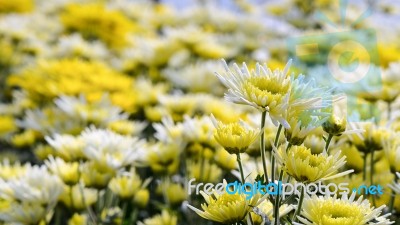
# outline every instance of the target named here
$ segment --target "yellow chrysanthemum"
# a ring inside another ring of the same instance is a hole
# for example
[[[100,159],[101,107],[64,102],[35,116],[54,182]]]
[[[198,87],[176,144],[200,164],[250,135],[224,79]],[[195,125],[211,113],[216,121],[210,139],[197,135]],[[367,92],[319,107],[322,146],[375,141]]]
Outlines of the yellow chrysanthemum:
[[[263,219],[267,219],[270,221],[274,221],[273,214],[273,204],[268,200],[264,200],[258,206],[254,208],[252,213],[250,214],[254,225],[263,225]],[[284,204],[279,207],[279,216],[280,218],[286,215],[296,208],[292,205],[290,205]],[[268,222],[266,221],[264,221],[264,222]]]
[[[62,195],[60,197],[60,201],[64,203],[68,208],[76,210],[81,210],[86,209],[87,206],[91,206],[93,204],[97,201],[97,190],[95,189],[86,188],[81,184],[76,184],[78,185],[70,186],[64,186],[64,191]]]
[[[309,148],[302,146],[293,146],[287,151],[281,146],[275,155],[287,173],[293,177],[297,181],[306,183],[315,182],[321,180],[326,180],[331,179],[345,175],[354,171],[350,170],[343,172],[339,172],[340,168],[344,166],[346,162],[346,157],[340,157],[340,151],[339,151],[333,155],[328,155],[325,150],[319,154],[313,154]]]
[[[42,103],[52,100],[61,95],[66,95],[75,96],[84,95],[89,102],[99,100],[103,97],[103,93],[109,93],[111,101],[130,113],[136,110],[134,104],[136,93],[132,88],[133,82],[132,78],[119,73],[113,70],[104,64],[94,62],[82,61],[78,59],[63,59],[59,60],[41,61],[36,65],[23,70],[19,73],[10,76],[7,81],[8,87],[18,87],[27,92],[29,98],[36,102]],[[123,95],[123,101],[120,101],[120,95]]]
[[[216,164],[223,169],[229,171],[234,169],[238,167],[237,166],[236,156],[234,155],[229,154],[227,151],[222,148],[218,148],[220,149],[217,149],[214,155],[214,158],[213,158]]]
[[[213,194],[209,195],[201,191],[201,193],[204,198],[206,202],[201,205],[201,208],[205,211],[202,211],[190,205],[187,206],[203,218],[224,224],[232,224],[240,222],[245,219],[247,214],[252,211],[252,206],[256,206],[259,204],[260,196],[256,195],[252,198],[250,200],[246,200],[246,195],[235,194],[231,194],[224,192],[221,194],[214,192]]]
[[[197,182],[210,183],[214,183],[220,181],[222,173],[222,171],[219,167],[214,164],[211,163],[207,160],[205,160],[203,164],[199,161],[200,162],[196,162],[188,163],[188,177],[196,179]]]
[[[88,220],[87,215],[75,213],[68,221],[68,225],[86,225]]]
[[[344,196],[338,200],[336,197],[329,196],[325,197],[321,196],[313,196],[304,199],[301,215],[303,217],[298,217],[301,223],[294,223],[298,225],[302,224],[307,225],[363,225],[367,224],[372,225],[382,225],[391,224],[386,215],[381,216],[382,210],[385,206],[374,209],[370,204],[368,200],[365,200],[361,197],[355,200],[355,192],[349,197]]]
[[[150,193],[148,189],[141,189],[137,191],[134,197],[133,201],[135,205],[141,208],[145,208],[147,205],[149,201],[150,197]]]
[[[61,16],[61,20],[67,32],[75,32],[77,31],[81,33],[84,38],[91,39],[96,38],[101,40],[110,46],[117,48],[125,46],[127,43],[127,34],[134,30],[135,24],[134,24],[120,12],[106,9],[104,4],[69,4]]]
[[[0,115],[0,125],[1,123],[0,130],[0,135],[4,135],[5,134],[10,133],[17,130],[17,127],[15,123],[13,118],[9,116],[4,116]]]
[[[14,12],[19,13],[31,12],[34,7],[34,1],[32,0],[11,0],[13,1],[7,0],[0,0],[0,13],[10,13]]]
[[[104,224],[121,225],[123,221],[123,211],[118,207],[114,207],[112,208],[104,208],[100,215],[101,223]]]
[[[169,211],[163,210],[162,213],[155,216],[151,218],[146,219],[142,222],[137,223],[140,225],[176,225],[178,220],[177,216],[168,212]]]
[[[183,201],[187,199],[187,192],[181,184],[174,183],[168,182],[170,181],[165,181],[158,186],[156,192],[160,195],[165,195],[167,202],[173,206],[179,206]]]
[[[288,106],[290,88],[291,86],[291,78],[287,74],[292,61],[289,61],[283,71],[278,69],[271,71],[267,66],[263,66],[257,63],[255,70],[249,71],[245,63],[241,69],[237,64],[233,64],[233,70],[230,69],[224,60],[225,71],[226,70],[224,74],[217,73],[217,76],[220,80],[228,88],[228,93],[226,93],[225,98],[229,101],[239,104],[243,104],[252,106],[262,111],[268,111],[271,118],[277,121],[283,120],[282,114]]]
[[[181,151],[179,146],[172,144],[164,144],[159,142],[159,143],[150,147],[147,156],[147,161],[153,171],[153,172],[161,174],[174,174],[177,170],[179,166],[179,159],[180,151]]]
[[[242,122],[243,123],[233,123],[225,124],[216,120],[213,116],[211,118],[216,129],[214,136],[215,140],[231,154],[236,154],[245,152],[250,145],[255,141],[260,133],[258,130],[254,130]]]
[[[26,171],[30,166],[30,164],[21,165],[20,163],[10,164],[10,163],[8,159],[5,159],[4,161],[0,163],[0,179],[8,180],[12,178],[17,177],[24,174]]]
[[[80,177],[79,164],[78,162],[66,162],[60,158],[55,158],[51,155],[48,160],[44,161],[49,170],[54,174],[61,178],[65,184],[69,185],[73,185],[77,183],[78,183]]]
[[[112,178],[109,184],[109,186],[110,190],[118,196],[123,199],[131,199],[140,188],[142,184],[142,182],[140,178],[133,169],[129,172],[125,172],[116,176],[116,177]]]

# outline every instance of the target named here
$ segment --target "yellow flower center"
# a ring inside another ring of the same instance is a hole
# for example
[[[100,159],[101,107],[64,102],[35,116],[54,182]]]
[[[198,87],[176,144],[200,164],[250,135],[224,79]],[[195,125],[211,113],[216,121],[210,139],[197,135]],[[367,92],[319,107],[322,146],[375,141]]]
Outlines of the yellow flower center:
[[[336,200],[337,201],[320,201],[307,210],[310,214],[311,220],[319,224],[330,225],[361,225],[365,223],[363,223],[365,212],[363,212],[363,208],[350,203],[345,202]]]
[[[243,87],[244,92],[247,96],[247,98],[259,105],[263,107],[268,106],[271,102],[275,101],[280,102],[285,94],[289,92],[290,84],[291,83],[287,82],[282,83],[282,81],[278,80],[278,76],[274,77],[269,77],[265,76],[263,77],[252,77],[247,80],[243,83]],[[261,101],[266,97],[266,101]]]

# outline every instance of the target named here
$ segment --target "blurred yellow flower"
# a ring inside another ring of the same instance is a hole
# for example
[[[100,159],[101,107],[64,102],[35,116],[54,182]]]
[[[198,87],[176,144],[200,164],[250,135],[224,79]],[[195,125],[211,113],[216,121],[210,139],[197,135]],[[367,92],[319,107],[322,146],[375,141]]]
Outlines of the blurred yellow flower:
[[[2,136],[8,133],[9,133],[13,132],[17,130],[17,127],[14,121],[13,117],[9,116],[6,116],[0,115],[0,125],[1,123],[0,130],[0,135]]]
[[[97,197],[97,190],[84,187],[82,184],[77,184],[73,186],[69,186],[65,185],[63,194],[60,197],[60,201],[65,204],[68,208],[75,210],[82,210],[86,209],[87,206],[91,206],[93,204],[98,200]]]
[[[126,46],[128,42],[127,37],[128,33],[134,31],[136,25],[122,14],[122,13],[108,9],[102,4],[94,3],[92,4],[71,4],[66,6],[65,10],[61,15],[61,20],[67,32],[80,32],[82,36],[90,40],[91,39],[96,38],[101,40],[111,47],[118,48]]]
[[[356,200],[355,197],[355,192],[350,196],[344,196],[340,199],[336,199],[336,196],[328,196],[324,197],[315,195],[304,199],[301,215],[303,217],[298,217],[301,223],[298,224],[311,225],[315,224],[334,225],[338,224],[343,225],[362,225],[366,224],[377,225],[381,225],[392,224],[387,217],[387,215],[381,215],[382,211],[385,206],[383,206],[376,208],[371,207],[369,201],[361,197]]]
[[[52,173],[60,177],[63,182],[68,185],[72,185],[77,184],[80,178],[79,163],[77,162],[66,162],[60,158],[55,158],[51,155],[45,162],[45,164],[50,171]]]
[[[211,118],[216,129],[214,136],[215,140],[231,154],[235,154],[244,153],[251,144],[256,140],[261,131],[253,129],[249,126],[241,122],[225,124],[221,122],[216,120],[212,114]]]
[[[101,213],[100,217],[102,224],[113,225],[121,225],[123,221],[123,214],[122,210],[118,207],[114,207],[112,208],[105,208]]]
[[[150,197],[150,193],[148,189],[141,189],[137,191],[134,197],[133,201],[135,204],[136,205],[141,208],[145,208],[147,205],[149,201]]]
[[[96,62],[83,61],[78,59],[63,59],[59,60],[39,61],[36,65],[29,67],[16,74],[9,76],[6,83],[10,87],[18,87],[26,91],[29,98],[36,102],[43,102],[50,101],[61,95],[66,95],[75,96],[84,95],[89,102],[100,100],[104,93],[109,93],[111,101],[115,104],[121,107],[128,112],[133,112],[137,109],[134,106],[134,98],[128,98],[125,96],[137,96],[133,89],[133,79],[125,75],[119,73],[102,63]],[[121,94],[125,95],[123,103],[119,100]]]
[[[11,142],[14,146],[19,147],[24,147],[29,146],[35,143],[37,136],[38,136],[36,131],[31,130],[25,130],[24,132],[17,134],[16,134],[11,138]]]
[[[229,171],[233,170],[237,168],[237,161],[236,156],[233,155],[228,153],[225,149],[221,148],[218,148],[215,153],[213,158],[216,164],[221,168],[225,170]]]
[[[88,221],[87,215],[83,214],[74,213],[72,217],[68,220],[68,225],[87,225],[87,221]]]
[[[142,182],[140,178],[136,173],[134,169],[132,169],[128,172],[124,172],[119,174],[111,179],[108,185],[111,191],[119,197],[126,200],[128,199],[132,199],[133,197],[140,188],[142,184]]]
[[[177,216],[171,213],[166,210],[163,210],[161,214],[156,215],[151,218],[146,219],[142,222],[138,222],[138,225],[177,225],[178,218],[177,217]]]
[[[210,183],[215,183],[219,181],[220,181],[221,177],[223,171],[217,166],[214,164],[210,163],[210,161],[206,160],[204,160],[204,162],[199,161],[197,162],[189,161],[188,166],[188,177],[196,179],[197,182]]]
[[[177,172],[178,167],[180,162],[179,157],[181,151],[180,147],[174,144],[168,144],[158,143],[149,147],[147,155],[147,161],[154,173],[161,174],[166,174],[171,175]]]
[[[0,0],[0,13],[24,13],[32,11],[34,7],[34,1],[32,0],[11,0],[13,1],[5,0]]]
[[[251,207],[257,206],[259,199],[259,195],[255,195],[250,200],[246,200],[246,195],[242,194],[242,195],[236,193],[234,194],[230,194],[225,192],[221,194],[216,193],[209,195],[201,191],[201,193],[206,202],[201,205],[202,211],[190,205],[187,206],[195,212],[200,216],[206,219],[210,220],[224,224],[233,224],[238,223],[245,219],[246,215],[251,212],[252,208]]]
[[[340,150],[334,155],[329,155],[324,151],[319,154],[312,154],[310,149],[306,147],[302,146],[293,146],[287,151],[281,146],[275,155],[283,167],[285,171],[297,181],[306,183],[315,182],[321,180],[326,180],[336,178],[353,172],[353,170],[348,170],[344,172],[339,172],[340,169],[345,165],[346,161],[345,162],[346,157],[340,157]]]

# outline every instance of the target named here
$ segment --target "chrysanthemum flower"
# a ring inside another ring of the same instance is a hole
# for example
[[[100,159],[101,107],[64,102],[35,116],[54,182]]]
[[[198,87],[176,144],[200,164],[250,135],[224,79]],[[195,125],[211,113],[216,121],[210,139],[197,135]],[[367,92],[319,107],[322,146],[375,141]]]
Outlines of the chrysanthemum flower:
[[[61,193],[62,193],[63,185],[61,180],[57,176],[50,174],[45,166],[34,166],[26,168],[24,173],[17,176],[6,181],[0,178],[0,195],[2,200],[6,200],[6,204],[1,203],[0,212],[0,220],[3,221],[15,224],[39,224],[40,220],[45,220],[52,217],[51,216],[47,217],[49,212],[54,208]]]
[[[325,150],[319,154],[313,154],[309,148],[302,146],[293,146],[287,151],[281,146],[278,151],[275,152],[276,157],[287,173],[293,177],[297,181],[306,183],[315,182],[321,180],[326,180],[336,178],[353,172],[353,170],[348,170],[343,172],[339,172],[339,169],[345,165],[346,156],[340,157],[340,150],[333,155],[328,155]]]
[[[109,185],[110,190],[121,198],[124,199],[131,199],[140,188],[142,182],[140,178],[133,169],[129,172],[124,172],[111,179]]]
[[[174,174],[178,170],[179,164],[179,156],[181,152],[181,147],[177,145],[173,144],[167,144],[159,142],[151,146],[150,145],[146,154],[146,162],[150,166],[154,173],[161,174]]]
[[[400,194],[400,183],[394,183],[392,184],[387,185],[398,194]],[[400,178],[400,173],[398,172],[397,171],[396,175],[398,178],[399,180]]]
[[[85,143],[85,147],[83,151],[86,157],[100,165],[111,168],[118,169],[124,166],[132,164],[141,160],[143,160],[143,154],[142,149],[144,141],[132,137],[120,135],[108,130],[97,129],[93,127],[91,127],[82,132],[81,137]]]
[[[338,199],[334,196],[318,196],[306,197],[304,200],[301,214],[298,218],[301,223],[293,223],[299,225],[364,225],[366,224],[371,225],[384,225],[393,223],[387,217],[391,214],[381,215],[384,205],[377,208],[372,207],[367,199],[363,200],[362,196],[355,200],[355,192],[349,197],[343,194],[342,198]]]
[[[243,221],[247,214],[252,211],[251,206],[257,206],[259,202],[259,195],[255,195],[254,197],[249,200],[246,200],[246,195],[234,194],[230,194],[225,192],[221,194],[215,193],[209,195],[201,191],[201,193],[207,203],[202,204],[201,207],[204,211],[202,211],[190,205],[187,206],[194,211],[203,218],[224,224],[232,224]]]
[[[21,202],[32,203],[40,203],[45,205],[54,206],[58,198],[62,191],[63,183],[57,176],[50,174],[45,166],[33,166],[26,169],[26,171],[22,175],[6,181],[0,178],[0,196],[7,199],[14,199]],[[42,178],[47,177],[44,179]]]
[[[203,166],[200,161],[195,162],[191,161],[189,161],[188,166],[188,177],[193,178],[195,178],[197,182],[209,183],[213,183],[218,182],[221,178],[222,172],[223,172],[217,165],[213,164],[207,160],[205,160]]]
[[[254,225],[262,225],[263,223],[263,219],[267,219],[273,223],[270,224],[274,224],[273,221],[274,221],[273,214],[273,205],[269,200],[265,200],[258,205],[260,206],[255,207],[250,215],[251,215],[252,219]],[[279,207],[279,217],[282,217],[286,215],[296,208],[292,205],[290,205],[284,204]],[[264,221],[264,222],[268,222],[266,221]]]
[[[9,160],[5,159],[4,161],[0,163],[0,178],[6,180],[12,179],[12,178],[21,176],[22,175],[27,171],[25,170],[29,170],[31,166],[30,164],[26,164],[22,165],[18,162],[13,164],[11,164]]]
[[[155,216],[151,218],[146,219],[142,222],[138,222],[139,225],[176,225],[178,220],[177,216],[168,212],[167,210],[163,210],[162,213]]]
[[[398,132],[394,132],[390,134],[389,138],[385,138],[383,141],[383,149],[385,153],[386,158],[389,164],[391,172],[393,173],[397,171],[400,171],[400,133]]]
[[[215,119],[214,116],[211,116],[211,119],[216,129],[214,136],[215,140],[231,154],[236,154],[245,152],[248,147],[256,140],[260,133],[259,130],[252,129],[243,122],[225,124]]]
[[[98,192],[96,189],[88,188],[84,187],[82,183],[80,183],[73,186],[64,186],[64,191],[62,195],[60,197],[60,201],[64,203],[68,208],[76,210],[81,210],[86,209],[87,206],[91,206],[93,204],[97,201]]]
[[[243,104],[252,106],[262,111],[267,111],[272,119],[280,122],[284,120],[282,115],[287,108],[289,99],[291,83],[291,77],[287,74],[292,61],[288,62],[284,70],[275,69],[275,71],[271,71],[268,67],[257,64],[255,70],[249,70],[244,62],[242,69],[236,64],[233,65],[233,70],[230,69],[224,60],[225,71],[226,70],[224,74],[217,73],[217,76],[220,80],[228,88],[228,93],[225,94],[225,97],[228,101],[239,104]]]
[[[58,134],[54,134],[53,137],[46,136],[45,139],[49,144],[55,151],[55,154],[64,160],[70,162],[68,161],[73,161],[86,158],[83,152],[83,151],[85,144],[82,138],[80,137],[76,137],[72,135],[63,134],[63,135]]]
[[[46,165],[49,170],[54,174],[61,178],[65,184],[70,185],[76,184],[79,180],[80,176],[79,175],[80,171],[79,170],[79,163],[77,162],[66,162],[60,158],[55,158],[51,155],[45,162]]]

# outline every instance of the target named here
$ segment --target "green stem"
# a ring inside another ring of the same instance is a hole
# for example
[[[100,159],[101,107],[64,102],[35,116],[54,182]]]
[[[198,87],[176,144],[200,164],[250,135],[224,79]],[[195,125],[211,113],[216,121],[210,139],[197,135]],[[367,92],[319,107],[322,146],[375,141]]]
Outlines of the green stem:
[[[130,216],[128,221],[128,225],[132,224],[136,224],[137,219],[139,210],[138,209],[137,207],[134,207],[132,214]]]
[[[87,210],[90,218],[91,218],[92,221],[94,225],[97,225],[97,220],[95,215],[93,211],[90,206],[89,207],[86,203],[84,192],[84,188],[82,184],[83,183],[78,183],[81,194],[81,199],[83,204]]]
[[[393,189],[392,191],[392,194],[390,199],[389,208],[389,213],[392,213],[394,206],[395,201],[396,193]],[[398,178],[395,173],[394,183],[397,183],[398,179]]]
[[[262,113],[261,124],[261,129],[260,146],[261,156],[263,165],[263,169],[266,182],[267,183],[269,182],[267,170],[267,168],[265,154],[264,131],[265,122],[266,116],[267,111],[263,111]]]
[[[327,139],[326,142],[325,149],[327,153],[328,151],[329,145],[333,137],[333,135],[331,134],[329,134]]]
[[[237,161],[238,163],[241,176],[242,184],[246,183],[245,182],[244,174],[241,160],[240,153],[237,153]]]
[[[273,152],[271,152],[271,162],[272,172],[271,174],[272,178],[272,182],[276,181],[275,180],[275,158]],[[274,144],[275,147],[278,148],[278,143],[280,134],[283,126],[280,124],[278,128],[278,130],[275,137]]]
[[[200,180],[201,181],[202,181],[204,173],[204,166],[205,162],[204,153],[204,148],[202,147],[200,155],[200,178],[199,176]]]
[[[367,155],[368,157],[367,153],[364,153],[363,160],[364,165],[363,166],[363,179],[364,183],[366,181],[366,177],[367,173],[366,174],[367,162]]]
[[[387,120],[390,121],[391,115],[391,102],[386,103],[388,104],[388,111]]]
[[[280,201],[281,200],[279,190],[279,186],[278,188],[276,198],[275,197],[274,211],[275,225],[279,225],[280,223],[279,219],[280,217],[279,218]],[[281,169],[280,172],[279,178],[278,182],[282,180],[283,176],[283,169]]]
[[[122,215],[122,220],[125,221],[125,218],[127,214],[128,206],[128,201],[124,201],[122,207],[123,214]]]
[[[370,174],[370,185],[373,185],[373,181],[374,167],[374,150],[372,150],[371,153],[370,164],[371,168],[370,171],[371,169]],[[373,206],[377,205],[375,203],[375,195],[370,196],[372,197]]]
[[[70,195],[69,195],[71,203],[71,208],[74,209],[73,193],[73,186],[71,185],[69,186],[70,190],[70,194],[69,192]]]
[[[164,200],[167,206],[171,206],[170,205],[169,199],[167,193],[167,184],[168,176],[165,176],[163,180],[163,185],[162,189],[163,195]]]
[[[293,222],[296,222],[297,221],[297,217],[300,213],[302,206],[304,198],[304,186],[301,186],[301,193],[297,209],[292,219]]]

